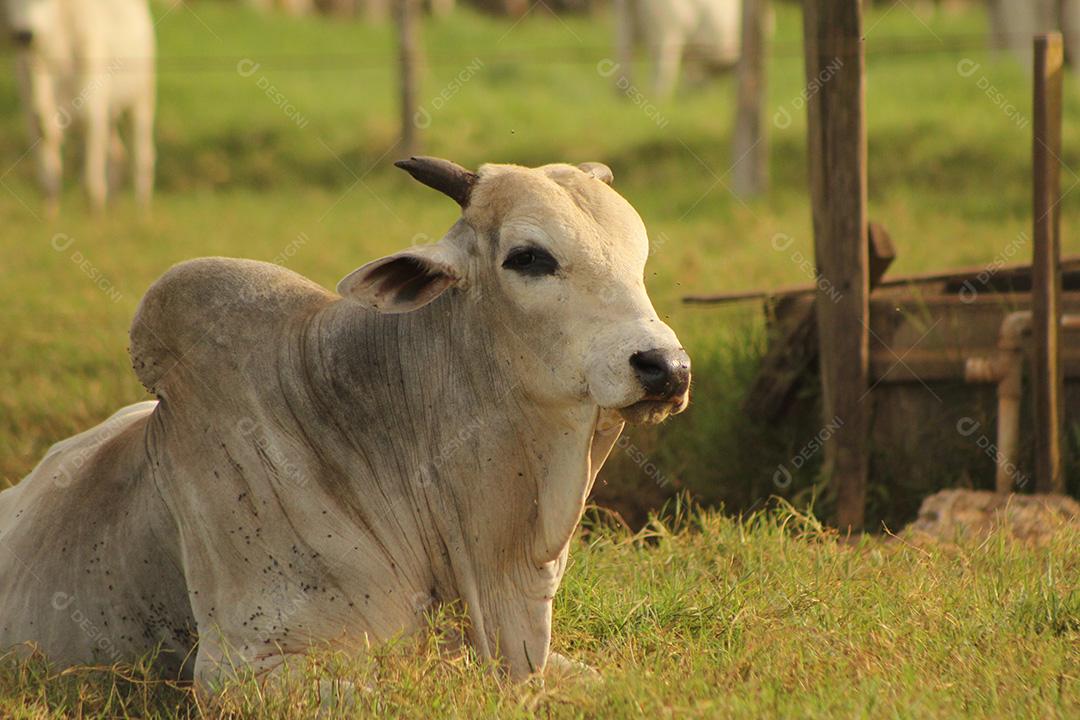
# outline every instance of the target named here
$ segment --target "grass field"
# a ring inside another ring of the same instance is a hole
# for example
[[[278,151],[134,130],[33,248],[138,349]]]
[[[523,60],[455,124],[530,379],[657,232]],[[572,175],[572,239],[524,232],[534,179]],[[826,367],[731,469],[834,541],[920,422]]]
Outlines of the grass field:
[[[600,688],[560,684],[505,691],[474,666],[403,647],[347,672],[380,680],[361,700],[368,709],[417,716],[761,715],[1074,717],[1079,713],[1080,561],[1075,533],[1041,549],[1020,549],[997,536],[983,545],[925,550],[868,538],[851,547],[795,517],[736,522],[708,513],[684,515],[677,533],[656,525],[642,537],[603,531],[582,540],[557,603],[555,648],[605,669]],[[146,286],[176,261],[212,254],[276,260],[330,288],[353,268],[378,255],[438,236],[456,219],[454,204],[415,184],[390,164],[398,155],[392,34],[385,27],[258,15],[230,4],[202,2],[186,6],[155,3],[159,37],[158,191],[151,216],[141,217],[126,193],[103,218],[89,215],[76,181],[77,142],[68,147],[68,186],[58,219],[43,217],[11,72],[0,73],[0,485],[18,483],[50,444],[99,422],[119,406],[145,398],[126,357],[127,326]],[[779,2],[769,90],[772,190],[757,200],[729,193],[732,78],[682,92],[649,112],[619,96],[597,65],[611,53],[607,18],[552,18],[537,12],[516,25],[466,12],[425,25],[424,150],[473,167],[483,162],[604,161],[614,169],[617,188],[641,211],[655,243],[647,280],[654,302],[695,359],[695,402],[687,413],[657,429],[630,434],[635,453],[616,453],[605,474],[609,498],[625,490],[658,502],[678,487],[715,501],[766,497],[776,465],[807,442],[797,431],[750,426],[737,407],[764,341],[758,306],[705,310],[682,306],[682,294],[810,282],[795,256],[812,257],[806,178],[800,18],[796,8]],[[900,251],[895,273],[992,262],[1030,225],[1030,79],[1020,63],[979,50],[982,14],[915,16],[905,3],[867,13],[870,215],[889,229]],[[0,717],[146,715],[178,698],[187,716],[198,710],[182,692],[103,680],[44,678],[35,664],[6,667],[0,683]],[[1080,108],[1077,79],[1067,82],[1062,217],[1066,251],[1080,251]],[[814,458],[788,492],[807,494],[820,458]],[[771,242],[779,232],[794,239],[782,253]]]
[[[850,545],[806,517],[789,511],[760,514],[740,522],[716,514],[683,511],[634,535],[594,523],[573,550],[567,578],[556,602],[554,649],[602,670],[599,682],[566,679],[509,688],[468,657],[449,657],[436,651],[437,634],[380,648],[363,660],[327,656],[313,662],[309,672],[286,691],[259,693],[253,683],[232,688],[227,707],[239,718],[312,718],[318,697],[316,680],[350,682],[361,689],[353,709],[362,716],[491,718],[536,717],[713,717],[1071,718],[1080,713],[1080,551],[1077,531],[1060,533],[1051,545],[1036,549],[1015,544],[1000,534],[979,543],[921,546],[869,537]],[[189,691],[150,680],[137,668],[49,674],[40,662],[0,663],[0,715],[6,718],[86,717],[216,717],[222,710],[199,705]]]

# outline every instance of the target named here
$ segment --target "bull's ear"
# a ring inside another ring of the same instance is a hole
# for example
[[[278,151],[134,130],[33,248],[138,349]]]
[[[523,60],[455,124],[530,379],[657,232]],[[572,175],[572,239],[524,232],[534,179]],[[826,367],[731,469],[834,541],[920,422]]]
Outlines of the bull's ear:
[[[593,177],[609,185],[613,185],[613,173],[607,165],[597,162],[584,162],[577,166],[580,170]]]
[[[450,288],[460,283],[463,272],[454,252],[445,246],[433,245],[388,256],[371,262],[355,270],[339,282],[337,289],[342,296],[359,302],[365,306],[383,313],[404,313],[418,309],[432,302]]]

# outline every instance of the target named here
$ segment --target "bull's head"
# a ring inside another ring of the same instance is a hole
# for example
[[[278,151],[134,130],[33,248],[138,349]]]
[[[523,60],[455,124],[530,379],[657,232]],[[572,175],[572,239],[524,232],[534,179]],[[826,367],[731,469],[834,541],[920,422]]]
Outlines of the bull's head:
[[[382,258],[359,268],[341,281],[338,292],[383,313],[407,313],[427,305],[452,288],[467,289],[491,308],[493,332],[515,345],[514,360],[523,364],[517,375],[532,396],[544,402],[559,404],[586,402],[617,411],[629,422],[657,422],[686,408],[689,399],[690,361],[672,330],[657,317],[642,280],[649,249],[645,227],[635,210],[611,187],[612,171],[598,163],[548,165],[533,169],[509,165],[484,165],[476,174],[443,159],[416,157],[396,163],[419,181],[453,198],[462,208],[462,218],[439,242]]]

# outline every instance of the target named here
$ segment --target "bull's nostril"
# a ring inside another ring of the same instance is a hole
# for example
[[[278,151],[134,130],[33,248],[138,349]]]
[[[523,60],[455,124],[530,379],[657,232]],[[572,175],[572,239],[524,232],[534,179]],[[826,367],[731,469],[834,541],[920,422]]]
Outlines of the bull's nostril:
[[[12,38],[15,44],[23,47],[28,46],[32,43],[33,37],[33,33],[28,30],[17,30],[12,33]]]
[[[638,376],[647,384],[652,384],[663,381],[667,374],[667,368],[660,358],[653,353],[643,353],[636,353],[632,356],[630,361]]]
[[[683,350],[659,350],[656,349],[634,353],[630,358],[630,362],[640,383],[650,398],[669,399],[682,395],[689,388],[690,370],[690,359]]]

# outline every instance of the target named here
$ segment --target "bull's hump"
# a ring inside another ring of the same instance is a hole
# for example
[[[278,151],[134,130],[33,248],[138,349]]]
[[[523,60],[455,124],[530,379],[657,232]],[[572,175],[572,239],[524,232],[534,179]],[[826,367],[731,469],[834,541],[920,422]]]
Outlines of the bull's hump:
[[[152,393],[160,395],[178,361],[190,365],[207,362],[216,353],[251,347],[272,339],[281,327],[336,300],[336,296],[303,276],[274,264],[250,260],[212,257],[187,261],[174,266],[151,285],[139,305],[130,329],[130,351],[133,367],[142,384]]]

